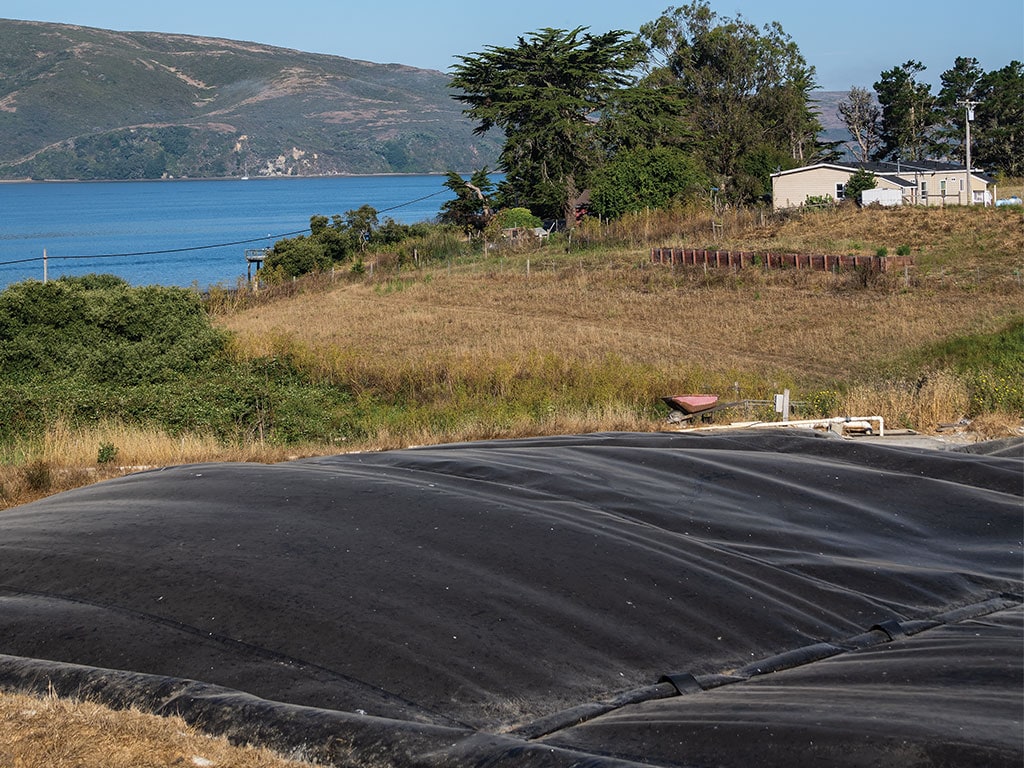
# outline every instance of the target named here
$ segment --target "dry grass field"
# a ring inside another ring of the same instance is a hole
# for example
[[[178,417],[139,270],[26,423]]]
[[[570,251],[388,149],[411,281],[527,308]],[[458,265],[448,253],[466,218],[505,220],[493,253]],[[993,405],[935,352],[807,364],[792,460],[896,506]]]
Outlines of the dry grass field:
[[[655,430],[665,428],[663,395],[708,391],[727,399],[768,399],[785,388],[829,415],[881,414],[890,425],[927,431],[965,417],[971,406],[964,378],[909,358],[949,338],[997,332],[1024,315],[1024,225],[1019,209],[850,209],[780,215],[730,210],[717,217],[718,231],[705,212],[650,213],[599,227],[592,223],[575,233],[572,243],[555,239],[543,246],[492,250],[487,256],[397,268],[387,254],[367,256],[378,267],[361,276],[313,277],[257,294],[223,296],[211,304],[216,323],[232,332],[238,357],[284,357],[316,380],[350,391],[360,418],[360,433],[286,448],[258,440],[229,445],[203,434],[169,436],[157,430],[106,422],[74,427],[57,420],[40,442],[9,449],[0,467],[0,508],[144,467],[218,460],[278,461],[297,456],[463,440],[609,430]],[[910,251],[916,266],[888,273],[674,267],[650,263],[651,246],[689,246],[752,251],[875,255]],[[96,445],[117,445],[117,463],[98,464]],[[1012,412],[987,421],[1015,425]]]
[[[135,711],[115,711],[93,703],[64,700],[53,696],[32,696],[20,694],[0,695],[0,764],[7,768],[294,768],[309,764],[287,760],[264,749],[231,745],[226,739],[207,736],[195,730],[178,717],[163,717]]]
[[[912,270],[876,275],[749,268],[738,272],[650,264],[648,248],[609,247],[570,254],[552,249],[515,253],[454,267],[438,266],[345,283],[313,296],[304,293],[224,315],[220,321],[235,334],[238,353],[244,356],[288,355],[318,379],[412,407],[447,402],[464,415],[442,439],[467,439],[580,429],[658,428],[651,405],[664,395],[696,391],[761,400],[788,386],[797,398],[832,390],[858,388],[860,402],[866,398],[865,387],[885,390],[884,371],[907,354],[954,336],[993,333],[1021,315],[1024,266],[1024,233],[1018,213],[914,209],[857,211],[853,209],[788,218],[774,223],[726,219],[720,248],[842,254],[908,247],[917,264]],[[894,422],[924,430],[964,415],[963,395],[954,395],[943,411],[883,412],[888,396],[880,390],[879,411]],[[393,436],[401,443],[430,441],[432,434],[416,434],[406,426]],[[537,404],[528,415],[507,413],[508,402]],[[662,245],[679,245],[680,233],[664,232]],[[669,229],[672,222],[661,216],[646,229]],[[388,447],[388,425],[381,422],[376,438]]]
[[[214,321],[234,334],[234,352],[241,357],[286,356],[315,379],[348,389],[366,414],[367,434],[357,441],[282,448],[260,443],[227,447],[208,437],[170,435],[107,423],[81,428],[55,423],[33,454],[0,468],[0,507],[147,466],[207,461],[280,461],[297,455],[391,448],[432,442],[608,430],[657,430],[666,428],[660,396],[698,391],[758,400],[790,387],[793,397],[822,400],[839,414],[882,414],[888,424],[928,431],[964,416],[969,406],[966,382],[952,371],[908,363],[923,349],[953,337],[995,333],[1024,316],[1024,223],[1019,210],[939,209],[839,210],[779,217],[726,211],[714,230],[707,214],[645,215],[609,226],[584,228],[571,243],[556,239],[542,247],[496,251],[484,258],[389,270],[382,255],[368,274],[330,281],[314,278],[254,296],[221,297]],[[153,721],[135,713],[113,715],[91,705],[0,695],[0,766],[218,765],[246,767],[286,765],[265,754],[223,752],[174,721]],[[759,251],[872,255],[909,249],[916,266],[893,273],[720,270],[653,265],[648,257],[651,246],[684,246]],[[981,434],[995,436],[1020,430],[1021,413],[976,414]],[[96,446],[108,442],[118,445],[118,466],[96,464]],[[48,473],[45,484],[31,472]]]

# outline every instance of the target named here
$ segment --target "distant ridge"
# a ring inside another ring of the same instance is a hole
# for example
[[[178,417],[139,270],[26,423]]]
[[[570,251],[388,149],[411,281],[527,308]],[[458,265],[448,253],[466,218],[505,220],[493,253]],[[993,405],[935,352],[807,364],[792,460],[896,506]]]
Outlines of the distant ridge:
[[[502,140],[500,133],[473,136],[473,123],[461,115],[461,105],[450,97],[445,73],[393,64],[380,64],[232,40],[147,32],[120,32],[70,25],[0,19],[0,179],[134,179],[440,172],[495,167]]]

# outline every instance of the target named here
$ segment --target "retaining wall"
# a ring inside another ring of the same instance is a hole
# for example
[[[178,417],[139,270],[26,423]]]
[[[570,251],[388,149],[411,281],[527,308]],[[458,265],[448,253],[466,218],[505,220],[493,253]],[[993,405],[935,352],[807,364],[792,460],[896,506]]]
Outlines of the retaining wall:
[[[750,267],[810,269],[824,271],[864,268],[874,272],[883,272],[914,265],[913,256],[883,256],[788,254],[681,248],[651,248],[651,260],[655,264],[742,268]]]

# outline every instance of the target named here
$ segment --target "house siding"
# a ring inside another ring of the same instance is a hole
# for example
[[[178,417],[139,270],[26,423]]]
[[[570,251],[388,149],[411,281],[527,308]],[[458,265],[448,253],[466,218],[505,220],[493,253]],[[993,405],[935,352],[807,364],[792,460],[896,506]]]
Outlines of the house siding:
[[[959,205],[968,203],[966,183],[967,171],[955,170],[915,171],[911,170],[888,174],[875,174],[877,188],[902,189],[904,204],[915,204],[932,206]],[[804,204],[808,196],[827,196],[837,200],[836,185],[847,183],[854,170],[842,167],[822,165],[799,169],[772,175],[773,209],[798,207]],[[972,172],[972,191],[976,202],[989,200],[987,180]]]
[[[772,178],[773,198],[773,207],[776,209],[802,206],[809,196],[819,197],[826,196],[836,199],[836,184],[845,185],[852,173],[842,169],[827,167],[811,167],[802,172],[776,176]]]

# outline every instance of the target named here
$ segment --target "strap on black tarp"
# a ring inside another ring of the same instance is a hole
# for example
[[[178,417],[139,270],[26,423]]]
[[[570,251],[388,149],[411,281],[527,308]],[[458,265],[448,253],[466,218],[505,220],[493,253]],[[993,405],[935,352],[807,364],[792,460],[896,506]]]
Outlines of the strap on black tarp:
[[[668,683],[672,684],[680,695],[684,695],[701,692],[704,689],[693,674],[685,672],[666,673],[659,679],[659,683]]]

